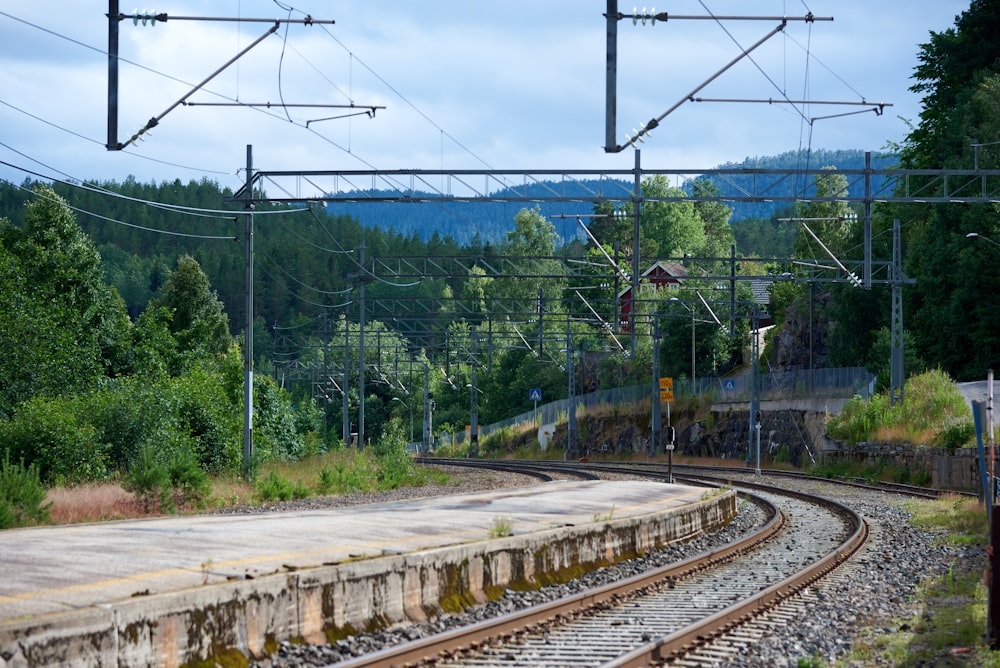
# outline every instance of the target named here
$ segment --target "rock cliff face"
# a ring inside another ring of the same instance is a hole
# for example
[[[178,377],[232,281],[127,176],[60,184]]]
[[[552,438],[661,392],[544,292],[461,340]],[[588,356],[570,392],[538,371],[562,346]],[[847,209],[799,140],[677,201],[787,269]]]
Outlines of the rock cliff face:
[[[756,433],[750,431],[749,415],[746,411],[727,410],[711,412],[711,417],[696,416],[680,410],[672,418],[677,432],[676,455],[744,460],[753,459],[756,451]],[[596,459],[607,456],[619,458],[648,452],[650,439],[650,417],[647,406],[645,411],[634,412],[634,407],[601,415],[577,415],[577,435],[578,455]],[[811,463],[823,448],[824,414],[796,410],[766,411],[762,416],[760,435],[761,460],[766,463],[785,462],[799,467]],[[565,451],[567,436],[565,423],[559,423],[547,444],[550,451]],[[504,454],[512,454],[520,448],[532,447],[536,437],[534,431],[527,431],[508,444]]]
[[[811,305],[808,297],[789,306],[784,322],[777,329],[769,346],[767,358],[771,368],[775,371],[785,371],[825,367],[828,356],[828,338],[832,323],[823,316],[831,296],[828,291],[821,292],[817,290],[812,294]],[[810,337],[813,344],[810,350]]]

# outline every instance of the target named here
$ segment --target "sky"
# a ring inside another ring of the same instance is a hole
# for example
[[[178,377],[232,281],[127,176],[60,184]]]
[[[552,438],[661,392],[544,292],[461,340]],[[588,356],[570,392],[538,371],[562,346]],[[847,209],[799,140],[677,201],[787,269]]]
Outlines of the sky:
[[[122,151],[107,151],[108,3],[59,0],[0,1],[0,162],[0,178],[19,184],[35,173],[57,179],[157,182],[208,178],[235,189],[243,183],[248,145],[252,145],[255,170],[472,169],[631,169],[634,151],[605,153],[606,0],[288,0],[292,5],[266,0],[178,0],[154,8],[175,18],[152,26],[120,21],[119,141],[125,141],[151,118],[161,116],[158,126]],[[880,150],[903,139],[919,118],[920,98],[909,91],[920,45],[954,25],[955,16],[970,6],[968,0],[678,0],[655,7],[676,17],[664,23],[619,21],[616,139],[621,145],[641,124],[678,105],[640,145],[644,167],[696,170],[805,148]],[[190,91],[270,28],[271,24],[184,20],[178,17],[303,18],[306,14],[334,25],[285,24],[198,90]],[[810,12],[822,21],[794,21],[698,91],[695,97],[723,100],[810,100],[811,105],[683,101],[748,48],[779,26],[776,17],[803,18]],[[825,105],[817,102],[887,102],[881,116],[854,105]],[[751,21],[713,20],[734,15],[773,18]],[[304,106],[278,107],[288,105],[357,105],[356,109]],[[124,14],[147,11],[121,3]],[[634,13],[623,0],[619,12]]]

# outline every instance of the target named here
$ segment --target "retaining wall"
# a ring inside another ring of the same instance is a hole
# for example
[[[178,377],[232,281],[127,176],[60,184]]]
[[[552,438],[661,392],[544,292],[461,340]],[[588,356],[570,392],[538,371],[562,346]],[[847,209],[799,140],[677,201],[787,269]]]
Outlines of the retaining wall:
[[[912,472],[924,471],[930,473],[932,488],[970,492],[978,491],[980,484],[979,463],[975,448],[959,448],[953,454],[942,448],[920,447],[900,445],[868,444],[861,443],[849,449],[826,450],[823,454],[824,461],[832,462],[842,460],[859,463],[872,468],[884,462],[908,469]]]
[[[417,620],[500,597],[505,589],[532,589],[699,536],[724,525],[736,515],[736,494],[730,491],[716,497],[654,514],[536,532],[419,552],[337,564],[170,593],[136,597],[88,609],[0,623],[0,668],[31,666],[176,666],[204,661],[236,665],[249,656],[261,656],[282,640],[295,639],[310,643],[327,642],[360,631],[382,628],[406,620]]]

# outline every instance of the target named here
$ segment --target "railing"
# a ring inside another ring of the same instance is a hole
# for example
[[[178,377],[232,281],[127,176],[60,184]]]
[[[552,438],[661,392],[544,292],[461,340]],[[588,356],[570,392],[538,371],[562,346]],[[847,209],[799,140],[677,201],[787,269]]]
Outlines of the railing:
[[[863,368],[834,368],[765,373],[760,378],[759,399],[763,401],[801,399],[844,399],[859,395],[866,398],[875,392],[876,376]],[[751,377],[749,373],[726,377],[711,377],[675,380],[673,386],[674,398],[696,396],[702,397],[714,403],[743,403],[751,401]],[[576,396],[573,400],[578,410],[594,409],[601,406],[638,402],[651,399],[652,383],[604,390]],[[551,424],[566,418],[571,404],[570,399],[562,399],[538,407],[537,411],[533,410],[480,428],[480,439],[501,429],[530,423]],[[456,440],[464,440],[464,434],[456,434]]]

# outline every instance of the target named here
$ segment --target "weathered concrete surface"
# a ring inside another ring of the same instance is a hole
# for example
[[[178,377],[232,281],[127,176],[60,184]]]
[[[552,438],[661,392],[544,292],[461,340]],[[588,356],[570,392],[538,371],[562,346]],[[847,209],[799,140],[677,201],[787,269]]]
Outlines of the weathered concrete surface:
[[[702,501],[704,489],[650,482],[594,481],[551,483],[496,492],[331,510],[261,515],[195,517],[6,531],[0,534],[0,561],[9,567],[0,587],[0,666],[175,666],[237,650],[244,655],[261,655],[269,644],[291,637],[319,643],[350,632],[434,614],[499,595],[506,587],[531,588],[689,538],[727,522],[737,511],[733,492]],[[491,539],[501,525],[509,525],[515,535]]]

